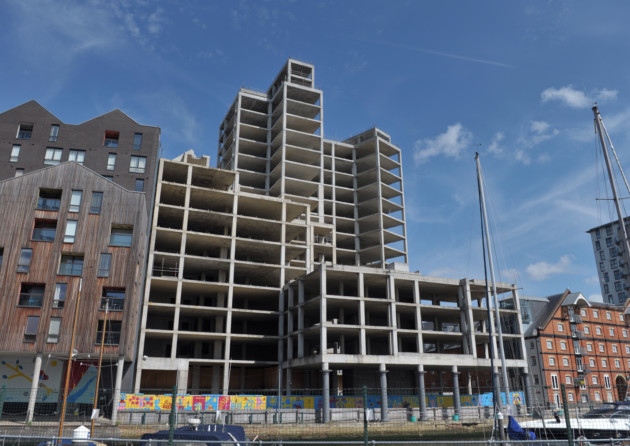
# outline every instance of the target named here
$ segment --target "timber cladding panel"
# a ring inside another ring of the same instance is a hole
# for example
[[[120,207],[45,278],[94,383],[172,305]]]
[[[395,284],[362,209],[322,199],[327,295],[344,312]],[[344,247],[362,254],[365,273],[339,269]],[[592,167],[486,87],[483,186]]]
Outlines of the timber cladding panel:
[[[145,194],[130,191],[104,178],[87,168],[73,162],[67,162],[58,166],[42,169],[23,176],[0,182],[0,247],[2,251],[2,262],[0,266],[0,312],[3,322],[0,327],[0,352],[68,354],[77,299],[81,298],[76,329],[75,349],[82,354],[98,355],[100,349],[99,326],[105,318],[103,289],[124,290],[124,297],[116,302],[118,306],[108,313],[108,331],[120,325],[120,335],[105,348],[105,357],[132,359],[141,305],[141,294],[147,243],[147,207]],[[27,272],[17,272],[22,249],[32,249],[32,256]],[[98,277],[101,253],[111,254],[111,266],[106,277]],[[112,228],[122,228],[126,236],[124,246],[113,246],[110,242]],[[50,318],[61,318],[61,328],[57,339],[50,341],[49,336]],[[82,198],[78,212],[68,212],[73,191],[82,191]],[[24,335],[29,317],[39,317],[36,334],[30,338]],[[55,288],[58,283],[67,284],[65,301],[61,306],[55,298]],[[64,242],[68,221],[76,221],[76,232],[71,243]],[[93,192],[101,192],[103,198],[99,213],[90,207]],[[71,267],[65,271],[59,269],[62,258],[70,260]],[[29,294],[33,286],[43,288],[43,297]],[[44,206],[41,200],[42,190],[52,195]],[[45,238],[33,229],[41,225],[46,228]],[[79,284],[82,279],[82,288],[79,296]]]

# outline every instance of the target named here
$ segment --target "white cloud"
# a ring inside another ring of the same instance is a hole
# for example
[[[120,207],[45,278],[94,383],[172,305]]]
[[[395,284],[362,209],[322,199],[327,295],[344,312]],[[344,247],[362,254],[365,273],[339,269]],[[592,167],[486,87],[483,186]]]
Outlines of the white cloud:
[[[533,119],[530,123],[530,128],[532,132],[540,134],[545,132],[545,131],[549,129],[550,126],[548,122],[543,121],[533,121]]]
[[[414,159],[416,163],[423,163],[432,157],[441,155],[456,158],[458,158],[465,149],[470,143],[472,139],[472,132],[463,127],[459,122],[455,124],[448,126],[446,132],[439,135],[432,139],[417,140],[414,146]]]
[[[515,159],[525,165],[527,165],[531,164],[531,159],[528,153],[525,151],[521,149],[517,149],[515,152]]]
[[[556,264],[552,264],[543,261],[533,264],[527,266],[526,270],[529,276],[534,280],[538,280],[538,281],[547,279],[549,276],[557,274],[566,273],[571,263],[571,258],[567,255],[563,255]]]
[[[501,155],[504,151],[503,147],[501,146],[501,142],[502,142],[505,136],[502,132],[497,132],[493,137],[490,144],[488,148],[488,152],[492,154],[499,155]]]
[[[617,90],[603,89],[593,91],[590,95],[581,90],[577,90],[570,85],[559,88],[550,87],[544,90],[541,94],[541,99],[543,103],[551,101],[558,101],[564,105],[574,108],[586,108],[591,107],[596,101],[603,101],[603,102],[615,100],[618,94]]]

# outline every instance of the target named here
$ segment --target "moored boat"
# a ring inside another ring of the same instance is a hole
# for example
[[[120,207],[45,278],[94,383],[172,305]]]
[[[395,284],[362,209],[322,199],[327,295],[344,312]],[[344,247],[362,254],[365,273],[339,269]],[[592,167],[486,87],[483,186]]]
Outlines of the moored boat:
[[[605,403],[599,407],[579,416],[570,418],[569,423],[574,439],[581,437],[588,439],[613,439],[630,438],[630,402],[625,402]],[[566,439],[568,432],[566,420],[563,415],[557,414],[552,418],[520,422],[520,426],[525,430],[534,432],[538,439]]]

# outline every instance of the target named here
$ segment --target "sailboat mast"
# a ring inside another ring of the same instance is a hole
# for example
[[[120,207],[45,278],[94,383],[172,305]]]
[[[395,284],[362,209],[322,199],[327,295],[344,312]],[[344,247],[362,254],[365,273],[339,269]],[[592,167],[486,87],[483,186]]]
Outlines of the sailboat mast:
[[[490,272],[492,291],[493,302],[495,313],[495,325],[498,338],[498,349],[500,354],[503,388],[509,406],[510,391],[506,366],[505,350],[503,343],[502,330],[496,286],[494,272],[492,253],[492,245],[489,232],[487,215],[485,203],[485,195],[481,170],[481,166],[478,152],[475,157],[477,170],[477,178],[480,195],[480,200],[486,245],[488,264]],[[499,399],[498,404],[501,411],[503,406],[501,397]]]
[[[595,129],[600,141],[607,170],[616,211],[617,213],[619,225],[622,232],[624,246],[626,252],[625,256],[630,256],[630,242],[624,222],[624,219],[617,190],[611,163],[608,146],[604,134],[608,135],[605,128],[597,106],[593,106],[592,110],[594,114],[595,124]]]

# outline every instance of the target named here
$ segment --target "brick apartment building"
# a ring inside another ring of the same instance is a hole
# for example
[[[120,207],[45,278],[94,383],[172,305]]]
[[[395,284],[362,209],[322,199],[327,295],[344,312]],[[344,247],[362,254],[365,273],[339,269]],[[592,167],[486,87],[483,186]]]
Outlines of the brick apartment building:
[[[525,332],[526,352],[532,375],[533,390],[532,394],[534,406],[557,407],[562,406],[561,385],[565,385],[568,404],[608,402],[626,399],[630,369],[630,329],[626,326],[625,313],[628,305],[615,305],[590,302],[580,293],[573,293],[568,290],[563,293],[547,297],[547,303],[532,320]]]

